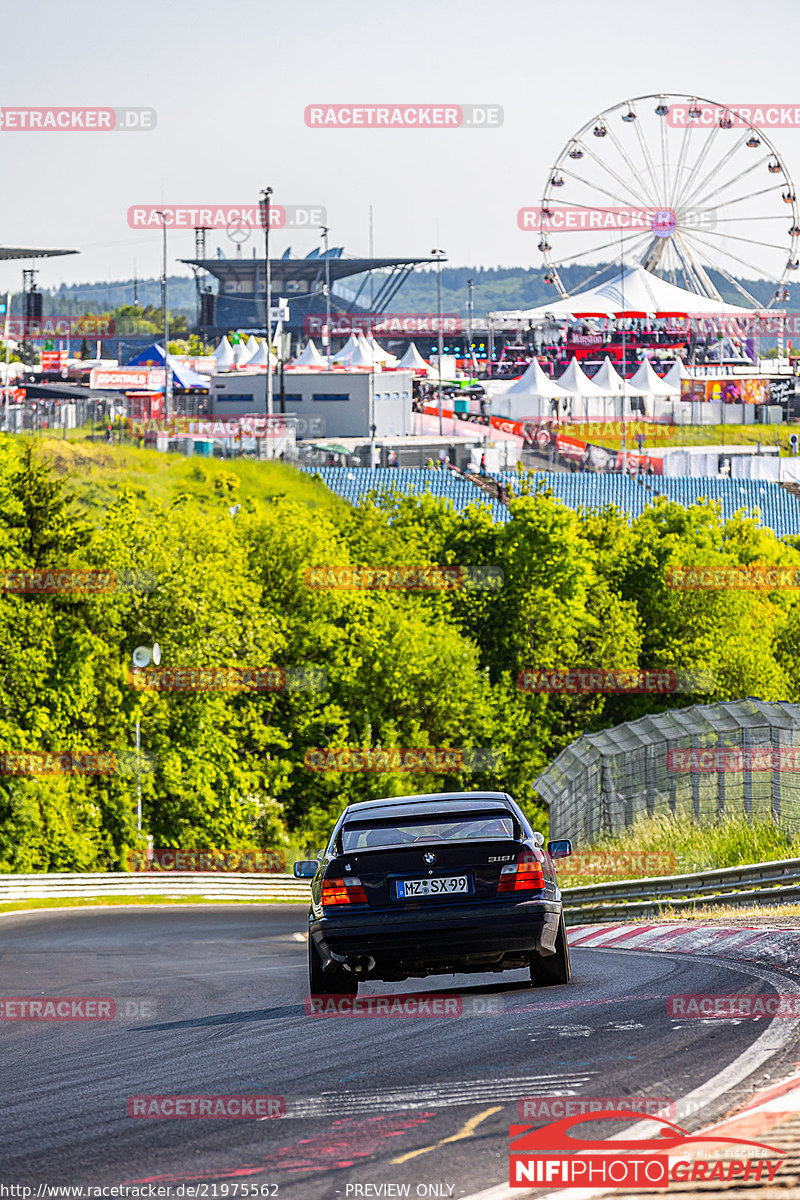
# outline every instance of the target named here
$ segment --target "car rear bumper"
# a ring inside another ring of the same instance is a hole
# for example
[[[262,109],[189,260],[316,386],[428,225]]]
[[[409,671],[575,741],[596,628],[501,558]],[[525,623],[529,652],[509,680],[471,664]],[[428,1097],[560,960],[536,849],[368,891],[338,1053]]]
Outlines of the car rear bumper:
[[[434,970],[451,964],[480,966],[481,960],[501,962],[504,957],[517,958],[553,954],[562,908],[560,901],[538,900],[513,902],[491,902],[465,905],[448,904],[446,908],[393,911],[365,911],[312,918],[309,929],[324,964],[328,965],[331,959],[353,961],[365,958],[374,958],[378,975],[380,968],[406,970],[412,975],[418,969]]]

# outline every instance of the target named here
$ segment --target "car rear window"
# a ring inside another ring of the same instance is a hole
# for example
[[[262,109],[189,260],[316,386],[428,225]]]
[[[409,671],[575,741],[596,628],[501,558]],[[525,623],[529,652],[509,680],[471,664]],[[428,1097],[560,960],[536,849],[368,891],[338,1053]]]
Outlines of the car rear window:
[[[514,837],[514,818],[512,814],[477,814],[461,818],[425,818],[387,823],[360,821],[346,824],[341,831],[342,853],[348,853],[358,850],[382,847],[394,847],[413,844],[477,840],[509,839]]]

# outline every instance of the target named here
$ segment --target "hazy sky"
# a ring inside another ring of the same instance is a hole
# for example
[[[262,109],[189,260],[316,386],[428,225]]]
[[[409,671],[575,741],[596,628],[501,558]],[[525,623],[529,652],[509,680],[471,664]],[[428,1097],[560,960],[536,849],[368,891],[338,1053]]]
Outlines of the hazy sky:
[[[517,229],[517,209],[538,202],[548,169],[571,133],[596,113],[630,96],[661,92],[696,94],[729,103],[800,103],[796,62],[800,9],[797,0],[776,0],[765,8],[740,1],[674,0],[670,4],[537,0],[407,0],[395,6],[313,0],[298,4],[239,0],[223,5],[203,0],[140,1],[135,6],[41,0],[33,27],[24,6],[12,6],[4,17],[3,106],[148,106],[157,109],[158,129],[148,132],[0,132],[4,185],[0,190],[1,243],[73,247],[80,256],[43,263],[39,285],[116,278],[160,273],[161,234],[128,228],[127,211],[132,204],[256,203],[260,189],[271,184],[276,203],[325,205],[333,244],[353,253],[367,253],[369,204],[374,205],[375,253],[421,255],[442,246],[454,265],[541,265],[535,235]],[[305,127],[304,109],[314,102],[498,103],[505,110],[503,127],[487,130],[324,130]],[[800,185],[800,130],[775,130],[774,139]],[[274,236],[278,254],[290,244],[303,255],[320,243],[318,232]],[[170,235],[170,263],[194,250],[188,229]],[[0,288],[19,288],[22,263],[0,264]],[[221,231],[215,238],[232,254],[232,245]]]

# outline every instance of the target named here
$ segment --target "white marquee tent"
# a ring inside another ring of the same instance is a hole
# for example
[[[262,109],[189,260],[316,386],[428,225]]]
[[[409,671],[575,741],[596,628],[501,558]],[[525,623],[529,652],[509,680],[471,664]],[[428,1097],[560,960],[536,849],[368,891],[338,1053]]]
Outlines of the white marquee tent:
[[[627,394],[635,396],[674,397],[680,392],[680,385],[676,387],[665,380],[660,379],[654,370],[649,360],[645,358],[627,383]]]
[[[595,386],[600,388],[604,393],[614,396],[621,396],[626,392],[630,393],[630,389],[625,387],[625,382],[620,374],[616,370],[607,356],[591,381]]]
[[[398,363],[398,367],[407,368],[414,370],[427,370],[429,364],[424,359],[419,352],[414,342],[410,342],[407,350]]]
[[[325,368],[327,364],[326,358],[321,354],[314,343],[313,339],[309,339],[307,344],[303,351],[294,361],[292,365],[299,367],[306,367]]]
[[[691,378],[690,372],[686,368],[682,360],[678,359],[672,365],[666,373],[662,381],[669,385],[673,391],[680,390],[681,380]]]
[[[234,357],[232,348],[227,337],[223,337],[217,347],[213,352],[216,359],[216,366],[218,371],[230,369],[234,362]]]
[[[752,310],[706,297],[668,282],[638,264],[625,267],[621,273],[599,286],[525,310],[496,311],[489,314],[490,324],[501,326],[540,320],[546,316],[561,317],[609,317],[683,316],[687,314],[752,315]]]

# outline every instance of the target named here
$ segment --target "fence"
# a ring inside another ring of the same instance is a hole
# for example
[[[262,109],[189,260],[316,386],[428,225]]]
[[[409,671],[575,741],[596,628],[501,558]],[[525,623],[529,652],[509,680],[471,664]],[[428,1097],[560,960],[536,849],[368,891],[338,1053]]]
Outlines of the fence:
[[[630,827],[640,815],[669,814],[712,824],[727,816],[744,816],[749,820],[773,820],[791,833],[800,832],[800,705],[746,700],[676,709],[582,737],[564,750],[538,778],[534,785],[549,806],[551,838],[571,838],[576,845],[593,843],[600,837]]]

